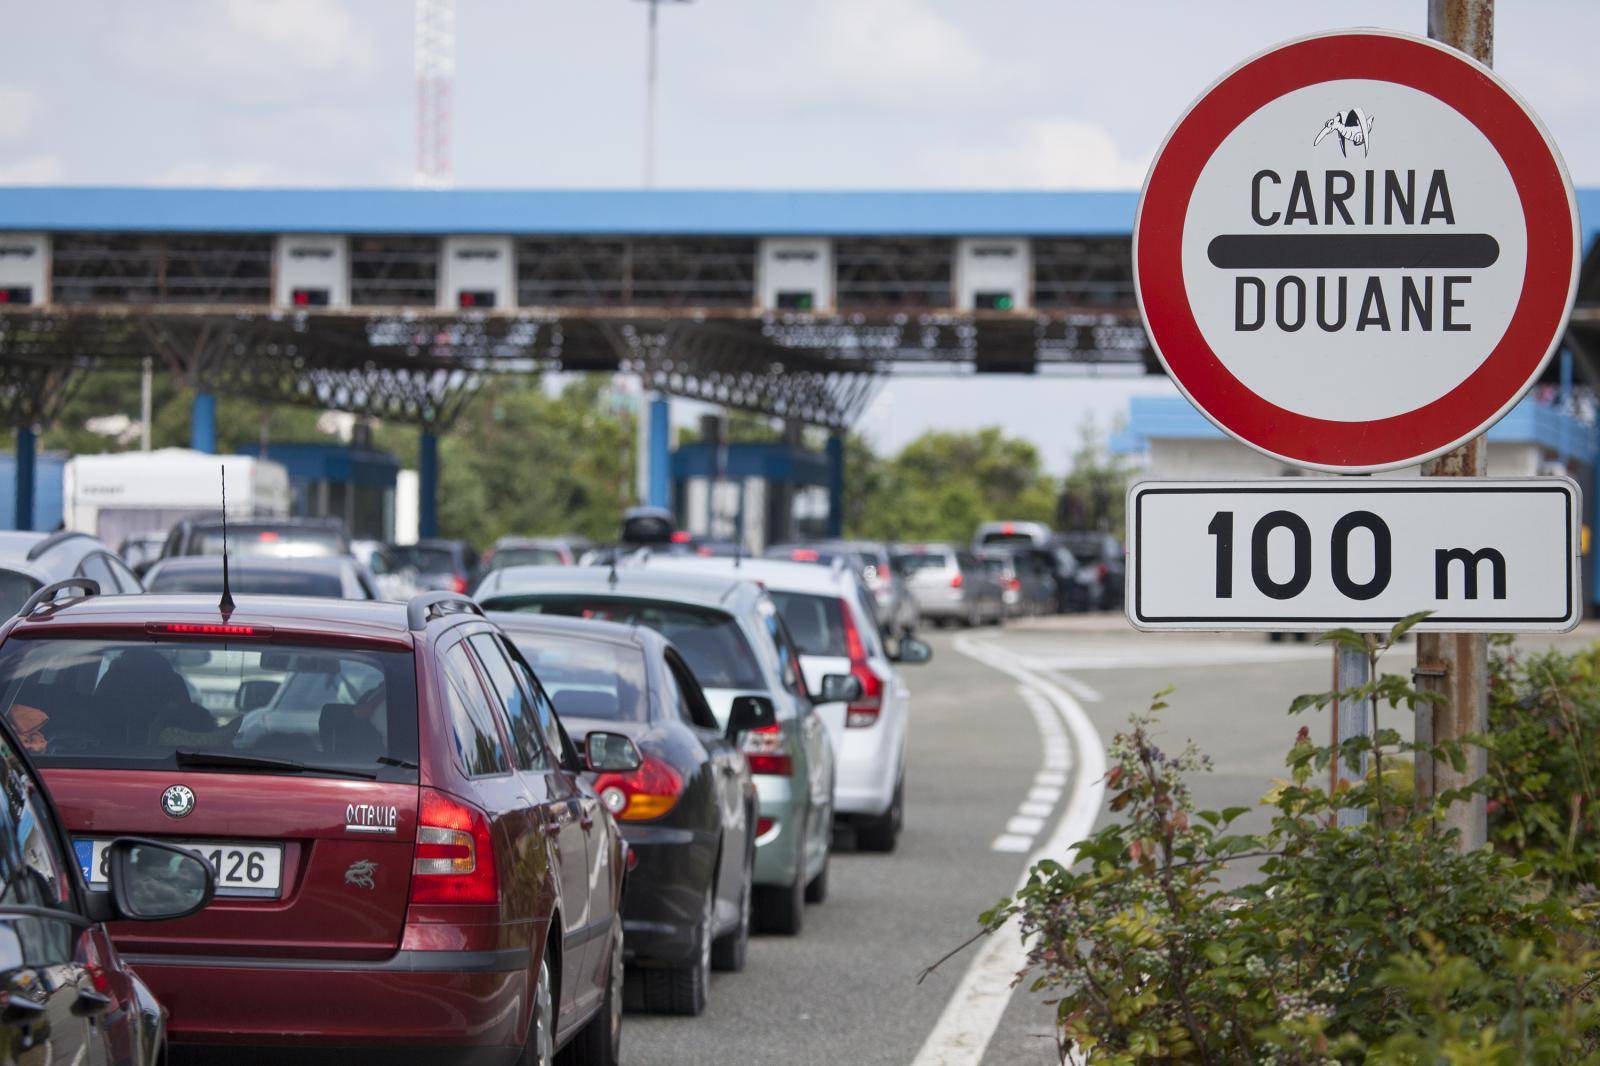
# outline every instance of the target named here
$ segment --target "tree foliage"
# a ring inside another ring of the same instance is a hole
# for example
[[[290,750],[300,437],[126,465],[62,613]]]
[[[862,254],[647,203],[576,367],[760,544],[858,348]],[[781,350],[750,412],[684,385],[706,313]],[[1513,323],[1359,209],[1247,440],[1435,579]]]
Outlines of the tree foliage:
[[[846,483],[851,499],[846,512],[846,529],[852,535],[884,540],[969,540],[979,522],[1000,518],[1052,522],[1056,511],[1057,482],[1043,472],[1040,454],[1032,443],[1005,434],[999,427],[988,427],[973,433],[929,432],[912,441],[894,459],[877,459],[858,438],[846,444]]]

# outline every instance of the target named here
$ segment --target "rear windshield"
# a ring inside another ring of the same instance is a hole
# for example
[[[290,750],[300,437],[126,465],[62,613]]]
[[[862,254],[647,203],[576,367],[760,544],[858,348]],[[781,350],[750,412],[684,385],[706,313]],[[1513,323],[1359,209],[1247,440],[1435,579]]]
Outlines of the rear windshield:
[[[456,568],[454,554],[447,549],[439,548],[410,546],[396,549],[403,561],[422,573],[453,573]]]
[[[1026,533],[1019,533],[989,532],[982,535],[980,542],[985,545],[1023,544],[1032,545],[1036,543],[1036,538]]]
[[[901,554],[894,557],[895,566],[903,573],[910,574],[922,569],[945,569],[952,561],[948,554],[940,552],[931,553],[911,553]]]
[[[845,621],[842,601],[835,597],[768,590],[801,655],[846,657],[849,653],[845,633]]]
[[[221,764],[206,766],[206,756],[292,760],[310,773],[349,770],[388,780],[416,780],[417,712],[414,668],[411,653],[236,643],[13,639],[0,648],[0,710],[41,766],[135,769],[227,769]]]
[[[735,619],[723,611],[680,604],[594,596],[562,596],[540,597],[518,595],[502,601],[488,600],[483,604],[487,608],[596,619],[648,626],[674,642],[703,688],[711,689],[766,689],[758,663]]]
[[[342,582],[338,574],[323,572],[264,571],[241,568],[230,569],[230,589],[234,594],[251,595],[281,595],[338,598],[343,596]],[[145,582],[147,592],[178,593],[220,593],[222,584],[220,566],[214,570],[192,570],[160,569]]]
[[[1103,558],[1106,538],[1097,534],[1068,534],[1061,535],[1061,541],[1078,561],[1091,563],[1098,562]]]
[[[1010,558],[993,556],[980,556],[979,561],[988,572],[995,574],[1003,574],[1015,565]]]
[[[227,537],[227,547],[230,554],[237,557],[263,557],[286,558],[340,555],[345,552],[345,544],[336,530],[288,529],[239,524],[230,524]],[[222,528],[218,526],[205,528],[199,531],[189,554],[222,555],[224,543]]]
[[[639,649],[604,641],[593,641],[561,635],[520,633],[509,629],[507,635],[532,667],[560,716],[635,722],[648,720],[643,653]]]
[[[500,549],[495,552],[490,561],[490,568],[499,568],[524,565],[559,565],[564,562],[562,554],[555,549],[546,547],[518,547]]]
[[[41,587],[40,582],[26,575],[13,571],[0,569],[0,618],[8,618],[16,613],[31,595]]]

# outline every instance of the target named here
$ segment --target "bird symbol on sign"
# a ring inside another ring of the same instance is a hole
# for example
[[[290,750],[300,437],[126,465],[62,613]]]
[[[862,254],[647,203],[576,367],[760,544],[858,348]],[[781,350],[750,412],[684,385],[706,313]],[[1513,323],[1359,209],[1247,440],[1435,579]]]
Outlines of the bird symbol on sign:
[[[1313,146],[1319,144],[1328,136],[1332,134],[1338,137],[1342,156],[1348,154],[1348,146],[1359,146],[1364,156],[1368,154],[1369,135],[1375,118],[1367,116],[1359,107],[1340,111],[1326,122],[1314,139]]]

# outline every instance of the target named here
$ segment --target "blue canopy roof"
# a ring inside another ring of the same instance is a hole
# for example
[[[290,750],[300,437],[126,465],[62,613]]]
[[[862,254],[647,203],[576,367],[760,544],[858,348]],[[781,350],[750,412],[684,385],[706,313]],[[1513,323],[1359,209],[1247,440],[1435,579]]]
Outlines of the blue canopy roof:
[[[1080,191],[1076,192],[592,190],[242,189],[138,187],[0,187],[0,230],[251,232],[562,234],[793,235],[924,235],[1023,236],[1116,234],[1129,232],[1138,200],[1135,191]]]

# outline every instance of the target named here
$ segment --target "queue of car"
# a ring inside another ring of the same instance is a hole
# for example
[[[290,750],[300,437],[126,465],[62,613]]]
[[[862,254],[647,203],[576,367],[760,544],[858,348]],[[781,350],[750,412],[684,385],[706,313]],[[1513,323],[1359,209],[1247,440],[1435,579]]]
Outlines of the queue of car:
[[[611,567],[560,565],[526,565],[552,544],[498,544],[472,599],[450,588],[396,602],[369,567],[384,546],[351,542],[335,523],[190,519],[178,523],[141,580],[102,544],[81,534],[22,534],[0,542],[0,585],[19,602],[0,630],[0,745],[12,820],[0,819],[0,858],[54,892],[47,905],[15,893],[0,900],[0,978],[10,999],[0,1030],[84,1061],[164,1062],[167,1046],[232,1055],[248,1048],[288,1062],[319,1051],[428,1058],[449,1049],[485,1061],[617,1063],[625,1008],[693,1015],[706,1009],[712,970],[742,970],[751,931],[798,935],[807,907],[826,900],[835,828],[853,832],[859,851],[893,851],[904,819],[909,692],[896,667],[932,654],[863,568],[894,577],[885,553],[863,564],[864,551],[782,561],[672,548],[614,555]],[[28,940],[40,905],[62,910],[62,934],[42,948]],[[35,1024],[41,1018],[103,1014],[116,1024]],[[96,976],[65,994],[59,982],[75,965]],[[23,946],[7,956],[8,929]]]

